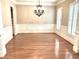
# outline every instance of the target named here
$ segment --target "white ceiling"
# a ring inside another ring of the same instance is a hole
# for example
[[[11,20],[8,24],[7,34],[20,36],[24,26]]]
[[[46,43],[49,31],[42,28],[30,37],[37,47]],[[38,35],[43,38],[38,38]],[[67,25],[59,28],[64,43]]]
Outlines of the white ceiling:
[[[39,0],[16,0],[16,4],[19,5],[37,5],[39,2]],[[40,4],[49,6],[53,6],[57,4],[55,3],[59,0],[40,0]]]
[[[39,0],[15,0],[18,2],[38,2]],[[42,2],[52,2],[53,3],[58,1],[56,0],[40,0]]]

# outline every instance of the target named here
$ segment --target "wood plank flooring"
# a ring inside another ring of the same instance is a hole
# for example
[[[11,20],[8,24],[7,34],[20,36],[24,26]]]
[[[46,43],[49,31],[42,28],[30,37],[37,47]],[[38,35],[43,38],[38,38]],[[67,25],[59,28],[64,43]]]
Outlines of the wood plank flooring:
[[[79,55],[74,53],[72,50],[72,45],[66,41],[62,38],[60,37],[56,34],[34,34],[30,33],[32,34],[19,34],[15,37],[13,37],[15,38],[11,40],[9,44],[8,42],[6,49],[7,47],[7,54],[4,58],[0,58],[1,59],[79,59]]]

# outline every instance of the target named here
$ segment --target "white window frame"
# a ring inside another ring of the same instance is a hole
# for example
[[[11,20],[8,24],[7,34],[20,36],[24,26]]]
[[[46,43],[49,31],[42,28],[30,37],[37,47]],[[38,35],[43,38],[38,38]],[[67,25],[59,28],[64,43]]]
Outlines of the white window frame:
[[[74,10],[73,19],[73,24],[72,22],[73,25],[72,30],[72,34],[75,35],[77,24],[78,12],[78,8],[79,4],[75,4],[74,6]]]
[[[71,3],[73,4],[70,4],[70,9],[69,18],[68,29],[68,33],[74,35],[75,35],[76,29],[77,20],[78,12],[78,8],[79,4],[75,3]]]
[[[71,34],[72,34],[72,29],[73,17],[74,5],[72,4],[74,3],[70,4],[69,15],[68,27],[68,33]]]

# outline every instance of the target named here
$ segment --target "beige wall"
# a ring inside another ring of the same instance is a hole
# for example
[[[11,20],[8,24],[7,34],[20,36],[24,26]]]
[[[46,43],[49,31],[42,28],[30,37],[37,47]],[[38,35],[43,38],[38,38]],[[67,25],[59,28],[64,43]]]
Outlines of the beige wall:
[[[78,10],[78,14],[77,25],[77,30],[79,33],[79,12]]]
[[[2,2],[1,1],[2,5],[2,14],[3,22],[3,26],[6,27],[10,25],[11,25],[11,20],[10,13],[9,0],[1,0]]]
[[[17,5],[17,9],[16,7],[17,11],[17,23],[20,24],[51,24],[56,22],[54,22],[55,18],[55,7],[51,6],[45,7],[47,6],[44,7],[45,11],[45,13],[40,17],[36,16],[34,13],[34,7],[35,7],[37,6],[33,6],[21,5]]]
[[[79,11],[78,9],[78,14],[77,25],[77,31],[79,31]],[[79,0],[78,0],[78,4],[79,2]]]
[[[57,4],[57,8],[63,7],[63,14],[62,25],[66,25],[67,26],[68,25],[69,13],[69,6],[71,2],[72,4],[73,0],[67,0],[62,3],[58,5]]]

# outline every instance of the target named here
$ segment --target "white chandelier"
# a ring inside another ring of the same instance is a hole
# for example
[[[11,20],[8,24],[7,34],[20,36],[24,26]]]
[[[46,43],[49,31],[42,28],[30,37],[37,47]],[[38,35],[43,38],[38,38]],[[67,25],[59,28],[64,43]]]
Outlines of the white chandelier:
[[[39,0],[39,4],[37,5],[35,10],[34,11],[35,14],[40,17],[42,14],[43,16],[44,10],[41,4],[40,5],[40,0]]]

